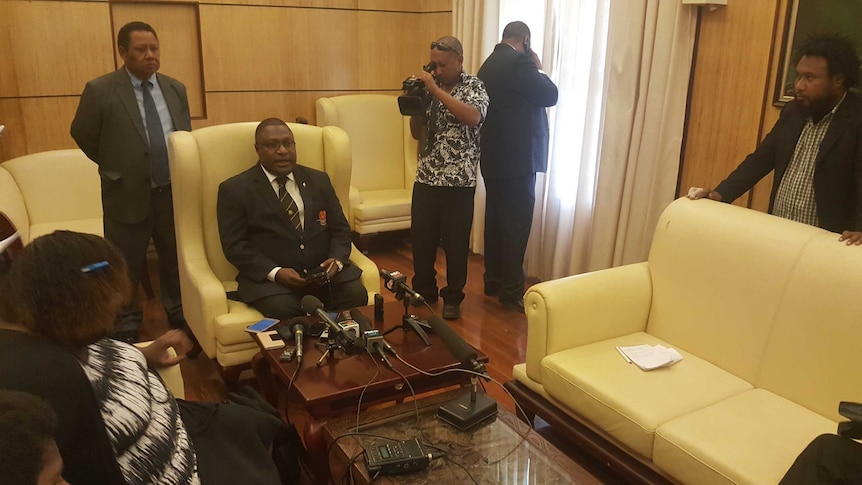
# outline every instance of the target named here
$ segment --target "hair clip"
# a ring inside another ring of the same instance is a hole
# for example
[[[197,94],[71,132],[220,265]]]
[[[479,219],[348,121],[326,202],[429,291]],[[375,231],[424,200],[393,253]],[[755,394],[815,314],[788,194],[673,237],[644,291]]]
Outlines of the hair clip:
[[[101,261],[82,267],[80,272],[87,273],[103,269],[109,266],[109,261]]]

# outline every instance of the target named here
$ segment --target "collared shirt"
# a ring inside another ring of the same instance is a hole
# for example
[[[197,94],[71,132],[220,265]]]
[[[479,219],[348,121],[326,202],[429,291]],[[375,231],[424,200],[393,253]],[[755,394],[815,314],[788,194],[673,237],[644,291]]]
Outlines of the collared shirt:
[[[296,182],[294,173],[290,173],[287,177],[287,181],[285,185],[286,191],[293,199],[297,206],[301,223],[304,229],[304,203]],[[276,180],[277,176],[272,174],[261,165],[260,166],[267,177],[277,197],[279,194],[279,185]]]
[[[429,129],[426,143],[431,144],[427,155],[420,156],[417,169],[416,182],[432,186],[465,187],[476,187],[477,167],[480,156],[480,129],[487,113],[488,97],[484,84],[480,79],[462,72],[461,79],[452,90],[450,94],[456,99],[478,109],[481,115],[479,123],[475,126],[469,126],[457,120],[453,114],[435,97],[426,110],[426,116],[429,121]]]
[[[297,206],[301,223],[304,229],[304,202],[299,191],[295,178],[294,173],[290,173],[287,177],[288,179],[285,187],[288,193],[293,199]],[[279,185],[276,180],[277,176],[272,174],[261,165],[260,166],[267,177],[277,197],[279,194]],[[267,275],[267,279],[274,282],[277,273],[282,267],[276,265]]]
[[[777,216],[814,226],[819,226],[814,185],[814,175],[816,167],[816,158],[821,144],[836,112],[843,101],[844,97],[819,121],[815,123],[810,115],[806,119],[802,132],[797,142],[793,155],[777,190],[772,213]]]
[[[148,81],[152,83],[151,94],[158,112],[165,139],[166,141],[170,133],[175,131],[169,109],[162,91],[158,82],[157,76],[153,74]],[[142,86],[143,80],[139,79],[126,69],[132,83],[140,115],[146,133],[147,127],[145,112],[143,101],[143,88]],[[148,139],[149,142],[149,133],[147,133]]]

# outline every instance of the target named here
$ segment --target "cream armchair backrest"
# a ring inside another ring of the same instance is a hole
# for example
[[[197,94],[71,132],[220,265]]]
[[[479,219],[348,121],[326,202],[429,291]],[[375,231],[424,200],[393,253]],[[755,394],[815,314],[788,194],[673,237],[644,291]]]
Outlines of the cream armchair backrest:
[[[4,212],[16,227],[25,245],[35,238],[59,229],[102,235],[103,231],[100,181],[97,165],[86,157],[82,150],[68,149],[40,152],[8,160],[0,164],[0,211]]]
[[[243,303],[226,299],[226,292],[236,290],[237,269],[226,260],[220,242],[216,212],[218,186],[222,181],[245,170],[258,161],[254,146],[254,133],[258,122],[248,122],[213,126],[188,132],[175,132],[170,136],[169,153],[173,191],[181,289],[185,318],[206,354],[217,359],[221,366],[227,368],[248,363],[258,349],[245,331],[246,326],[263,318],[260,313]],[[290,123],[297,145],[298,164],[324,171],[328,174],[343,205],[349,190],[350,168],[350,143],[344,131],[335,127],[324,128]],[[362,281],[370,296],[379,292],[379,277],[376,265],[354,248],[350,259],[363,270]]]
[[[409,228],[412,190],[417,164],[417,144],[410,134],[409,119],[400,114],[396,97],[387,95],[361,94],[318,99],[316,105],[318,126],[338,126],[347,132],[351,141],[353,159],[348,218],[354,231],[360,234],[376,233]]]

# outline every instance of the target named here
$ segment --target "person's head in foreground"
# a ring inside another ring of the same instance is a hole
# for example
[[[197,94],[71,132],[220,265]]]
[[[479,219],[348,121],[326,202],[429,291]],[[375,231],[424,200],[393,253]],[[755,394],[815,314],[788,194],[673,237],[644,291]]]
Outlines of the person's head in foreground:
[[[62,478],[63,462],[54,439],[57,426],[57,416],[46,402],[32,395],[18,391],[0,390],[0,485],[60,485],[68,483]]]

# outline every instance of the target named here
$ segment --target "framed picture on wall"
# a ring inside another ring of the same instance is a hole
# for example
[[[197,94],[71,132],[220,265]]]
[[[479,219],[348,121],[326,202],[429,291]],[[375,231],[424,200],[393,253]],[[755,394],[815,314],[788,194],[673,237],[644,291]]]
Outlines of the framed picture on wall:
[[[787,15],[782,46],[780,69],[773,104],[777,106],[781,106],[794,99],[795,67],[793,63],[793,52],[809,35],[839,33],[849,38],[856,45],[857,53],[862,54],[862,25],[859,21],[862,16],[862,0],[790,0]]]

